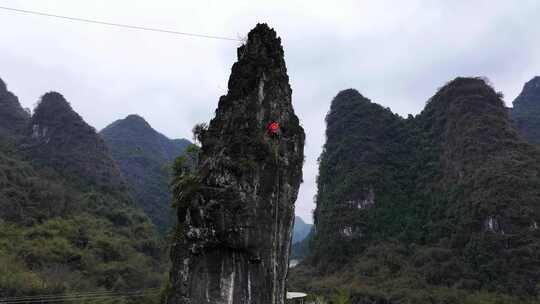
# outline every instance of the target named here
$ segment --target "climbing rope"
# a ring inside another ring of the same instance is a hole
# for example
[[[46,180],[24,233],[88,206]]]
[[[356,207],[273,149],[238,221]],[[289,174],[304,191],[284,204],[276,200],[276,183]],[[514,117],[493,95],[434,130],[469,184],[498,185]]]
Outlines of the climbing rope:
[[[280,189],[279,155],[279,142],[275,141],[274,144],[274,157],[276,169],[276,175],[275,179],[276,179],[277,190],[275,200],[275,211],[274,209],[275,216],[275,220],[274,243],[274,256],[273,275],[274,273],[273,288],[275,292],[276,286],[275,285],[277,281],[277,259],[278,245],[279,247],[278,240],[278,233],[279,227],[278,223],[279,219],[278,220],[279,207]],[[275,295],[274,291],[273,295]]]

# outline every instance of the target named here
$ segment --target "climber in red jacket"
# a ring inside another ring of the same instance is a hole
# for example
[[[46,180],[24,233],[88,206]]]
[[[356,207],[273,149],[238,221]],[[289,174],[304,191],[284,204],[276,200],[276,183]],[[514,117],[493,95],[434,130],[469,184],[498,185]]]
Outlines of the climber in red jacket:
[[[275,121],[271,121],[268,125],[267,127],[268,133],[271,137],[275,137],[278,135],[280,126],[279,127],[279,123]]]

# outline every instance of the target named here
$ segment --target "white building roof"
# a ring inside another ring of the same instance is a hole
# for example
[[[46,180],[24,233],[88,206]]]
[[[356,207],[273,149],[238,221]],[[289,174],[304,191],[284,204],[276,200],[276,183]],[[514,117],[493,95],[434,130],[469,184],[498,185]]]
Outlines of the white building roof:
[[[299,292],[287,292],[286,298],[288,299],[292,299],[303,298],[307,296],[307,294]]]

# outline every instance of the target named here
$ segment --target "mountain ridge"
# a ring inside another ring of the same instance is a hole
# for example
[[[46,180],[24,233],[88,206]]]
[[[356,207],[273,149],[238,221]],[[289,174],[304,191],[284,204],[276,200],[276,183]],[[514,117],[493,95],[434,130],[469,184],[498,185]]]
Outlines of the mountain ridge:
[[[540,143],[540,76],[536,76],[527,82],[519,95],[513,102],[513,108],[510,109],[512,118],[515,126],[519,131],[521,135],[531,143],[539,145]]]
[[[112,189],[125,187],[125,182],[119,170],[103,140],[98,135],[95,129],[86,123],[80,115],[73,110],[69,103],[60,93],[50,92],[43,95],[35,109],[24,134],[25,138],[21,146],[22,150],[29,154],[33,162],[38,166],[51,167],[67,176],[75,176],[97,187]]]
[[[493,298],[496,293],[533,300],[538,291],[540,256],[534,248],[540,246],[538,223],[540,216],[540,154],[537,148],[525,142],[514,128],[500,95],[481,78],[459,78],[446,84],[430,99],[421,114],[405,119],[378,105],[369,102],[359,94],[338,94],[327,117],[327,141],[321,155],[315,221],[315,234],[311,243],[311,253],[304,262],[293,270],[289,283],[296,288],[323,290],[351,286],[353,303],[393,298],[420,303],[460,303],[466,299],[472,303]]]
[[[16,136],[23,132],[25,126],[30,118],[30,114],[24,110],[19,102],[18,98],[12,92],[8,91],[7,86],[4,81],[0,78],[0,135],[11,136]]]
[[[104,140],[128,183],[131,192],[139,206],[147,213],[162,234],[173,228],[174,220],[174,211],[171,207],[171,197],[169,189],[170,179],[170,168],[175,158],[182,155],[191,142],[185,139],[171,139],[153,129],[147,121],[139,115],[131,114],[125,118],[117,120],[100,131],[100,135]]]
[[[163,279],[162,245],[152,224],[146,215],[138,209],[123,185],[124,181],[102,140],[97,134],[71,107],[60,93],[51,92],[45,94],[17,138],[0,134],[0,243],[0,297],[28,296],[34,294],[67,294],[78,292],[101,290],[118,291],[159,287]],[[13,108],[0,107],[0,118],[13,113]],[[152,303],[152,297],[145,297],[145,302]]]
[[[306,223],[301,217],[297,216],[295,216],[294,221],[293,232],[292,243],[293,245],[300,242],[306,238],[311,231],[313,225],[309,224]]]

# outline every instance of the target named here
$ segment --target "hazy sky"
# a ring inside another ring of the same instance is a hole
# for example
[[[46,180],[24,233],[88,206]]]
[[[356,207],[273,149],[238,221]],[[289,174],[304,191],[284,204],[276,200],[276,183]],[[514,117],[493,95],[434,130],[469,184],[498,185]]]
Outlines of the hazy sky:
[[[446,82],[458,76],[487,76],[496,88],[505,94],[509,106],[526,81],[540,73],[540,1],[290,1],[273,1],[92,0],[28,0],[22,1],[0,0],[0,5],[70,16],[214,35],[242,37],[258,22],[267,22],[282,37],[293,94],[293,103],[307,134],[304,180],[296,207],[296,213],[310,222],[316,188],[317,160],[324,142],[325,118],[332,98],[342,89],[354,87],[367,97],[402,115],[417,114],[431,95]],[[231,65],[236,61],[237,42],[194,38],[121,29],[0,11],[0,76],[20,99],[23,106],[32,108],[42,94],[52,89],[61,92],[84,119],[98,130],[115,120],[135,112],[144,117],[157,130],[172,138],[181,137],[190,138],[193,124],[211,119],[220,95],[225,94]]]

